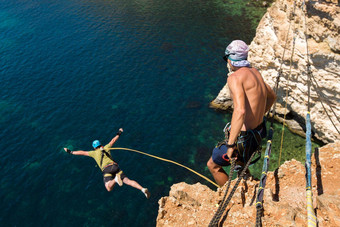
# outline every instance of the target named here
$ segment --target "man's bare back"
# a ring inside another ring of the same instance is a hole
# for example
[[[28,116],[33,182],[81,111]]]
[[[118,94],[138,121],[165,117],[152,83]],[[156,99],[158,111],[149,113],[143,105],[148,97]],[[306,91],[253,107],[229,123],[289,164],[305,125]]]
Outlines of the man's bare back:
[[[232,97],[234,108],[231,124],[231,128],[230,135],[228,143],[231,144],[235,143],[240,131],[246,131],[250,129],[253,129],[260,125],[263,120],[263,116],[270,108],[276,99],[276,95],[272,89],[265,83],[261,75],[257,69],[249,67],[243,67],[239,68],[231,66],[234,72],[228,78],[228,85]]]
[[[254,68],[250,68],[244,67],[239,69],[231,75],[228,79],[228,86],[231,82],[232,84],[231,80],[238,80],[238,83],[241,83],[243,88],[244,92],[237,95],[241,95],[241,98],[244,98],[245,118],[241,130],[244,131],[255,128],[262,123],[264,115],[266,111],[266,105],[268,89],[267,89],[262,77],[259,72]],[[233,87],[229,87],[233,98],[234,93],[239,91],[239,89],[235,90]],[[243,105],[243,101],[241,104]]]

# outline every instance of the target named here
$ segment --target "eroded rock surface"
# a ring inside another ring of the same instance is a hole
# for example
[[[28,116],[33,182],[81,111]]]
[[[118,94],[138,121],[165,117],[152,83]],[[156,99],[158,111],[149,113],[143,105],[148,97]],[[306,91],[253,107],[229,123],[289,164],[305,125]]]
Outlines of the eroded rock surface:
[[[303,164],[295,160],[291,160],[284,163],[280,168],[273,172],[268,172],[267,184],[264,191],[264,211],[262,219],[263,226],[307,226],[306,189],[305,172],[305,168]],[[224,195],[224,191],[219,189],[215,191],[206,186],[199,183],[191,185],[182,182],[172,186],[168,197],[164,197],[159,200],[159,213],[157,219],[157,226],[207,226],[217,209],[217,204],[219,204]],[[326,145],[318,150],[312,158],[312,187],[314,207],[316,212],[319,226],[340,226],[340,171],[338,170],[340,165],[340,140],[338,142]],[[228,213],[222,226],[255,226],[256,212],[255,204],[259,181],[250,177],[248,180],[242,180],[227,208]],[[232,187],[235,183],[236,179],[232,181]]]

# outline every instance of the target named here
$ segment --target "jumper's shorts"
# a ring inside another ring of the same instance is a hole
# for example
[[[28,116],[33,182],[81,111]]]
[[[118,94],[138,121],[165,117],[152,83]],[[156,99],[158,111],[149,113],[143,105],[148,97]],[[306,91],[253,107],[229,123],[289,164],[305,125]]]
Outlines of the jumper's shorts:
[[[114,179],[117,173],[119,173],[121,170],[117,164],[113,164],[111,165],[110,165],[104,168],[105,169],[101,172],[103,172],[103,176],[104,184]],[[121,179],[123,180],[126,176],[123,172],[121,175]]]

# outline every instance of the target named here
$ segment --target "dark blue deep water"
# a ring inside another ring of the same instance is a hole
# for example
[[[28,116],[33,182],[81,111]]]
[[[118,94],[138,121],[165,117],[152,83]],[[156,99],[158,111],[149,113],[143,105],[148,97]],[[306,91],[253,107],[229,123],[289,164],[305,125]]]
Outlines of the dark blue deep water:
[[[232,39],[242,39],[250,43],[255,34],[256,25],[266,9],[255,10],[245,1],[234,3],[218,0],[160,1],[128,0],[10,0],[0,0],[0,148],[1,152],[0,193],[0,222],[2,226],[155,226],[159,199],[167,195],[171,185],[178,182],[196,183],[200,182],[214,189],[214,186],[183,168],[138,154],[126,151],[114,151],[113,155],[129,178],[137,180],[141,185],[150,188],[152,196],[148,201],[137,189],[126,186],[116,188],[110,193],[105,190],[100,172],[93,159],[79,156],[71,156],[62,151],[64,146],[74,149],[90,150],[92,141],[98,139],[105,143],[109,142],[121,126],[125,131],[115,146],[131,148],[177,161],[211,178],[206,163],[216,142],[223,138],[222,130],[231,115],[216,112],[208,107],[226,81],[226,66],[222,59],[225,47]]]

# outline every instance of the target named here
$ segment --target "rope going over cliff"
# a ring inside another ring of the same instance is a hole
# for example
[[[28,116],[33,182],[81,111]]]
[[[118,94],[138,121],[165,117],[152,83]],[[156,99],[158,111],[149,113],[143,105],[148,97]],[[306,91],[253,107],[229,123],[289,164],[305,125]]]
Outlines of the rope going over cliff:
[[[324,105],[323,101],[326,101],[330,109],[337,120],[340,124],[340,119],[338,115],[337,115],[332,107],[332,105],[330,104],[328,99],[324,97],[323,93],[320,90],[320,88],[316,80],[311,71],[311,67],[309,59],[309,51],[307,37],[307,26],[306,21],[307,7],[305,1],[303,1],[303,3],[301,7],[302,9],[304,6],[304,10],[301,10],[304,12],[305,34],[306,49],[307,61],[307,73],[308,77],[307,81],[308,85],[308,111],[310,111],[310,85],[312,85],[317,94],[321,104],[324,110],[337,132],[340,134],[340,132]]]
[[[253,158],[259,151],[257,151],[252,154],[250,158],[242,170],[242,171],[237,180],[232,190],[228,196],[227,199],[225,199],[228,192],[234,170],[236,159],[232,158],[231,166],[230,171],[230,176],[228,182],[227,188],[225,192],[224,196],[218,209],[211,220],[208,226],[211,227],[217,227],[220,221],[221,221],[221,226],[222,226],[224,221],[226,218],[221,219],[222,216],[227,206],[231,200],[241,180],[245,175],[248,168]]]
[[[277,101],[275,101],[271,112],[272,112],[270,128],[268,133],[267,142],[264,158],[262,172],[260,180],[259,187],[256,198],[256,227],[262,226],[262,220],[261,222],[263,207],[263,203],[264,189],[266,185],[267,176],[269,163],[272,147],[272,140],[274,132],[274,118],[276,111],[276,105]],[[280,78],[282,75],[282,71],[283,61],[287,47],[290,28],[291,24],[294,19],[296,6],[294,1],[293,11],[290,16],[290,21],[286,36],[286,38],[283,53],[281,60],[280,68],[279,68],[275,86],[274,90],[276,94],[278,90]],[[280,153],[279,164],[280,162],[281,154],[283,141],[284,125],[285,119],[283,124],[281,140]],[[286,93],[286,99],[287,101],[288,92]],[[270,116],[268,111],[267,118]],[[289,75],[286,82],[288,82]],[[292,52],[294,52],[294,46]],[[291,63],[292,61],[292,55],[291,57]],[[294,42],[295,44],[295,37]],[[285,115],[286,117],[286,112]]]
[[[123,150],[130,151],[141,154],[157,159],[163,161],[175,164],[176,165],[180,166],[188,170],[204,179],[212,184],[218,188],[219,188],[219,185],[218,185],[208,178],[201,174],[186,166],[174,161],[167,159],[163,158],[153,155],[147,153],[132,149],[128,148],[123,148],[119,147],[117,148],[110,148],[110,150]]]
[[[218,209],[215,214],[211,220],[209,224],[209,226],[217,226],[221,216],[222,215],[221,212],[223,213],[222,211],[222,207],[228,193],[231,182],[231,179],[234,171],[236,160],[235,162],[235,158],[232,158],[231,161],[231,165],[229,175],[230,177],[227,183],[226,191],[225,192],[224,197],[223,197],[220,205]],[[220,217],[217,217],[218,216]]]
[[[306,118],[306,129],[307,127],[306,136],[306,160],[305,164],[306,172],[306,191],[307,207],[307,211],[308,227],[312,227],[317,226],[317,219],[315,213],[314,213],[312,196],[311,179],[311,129],[310,114],[308,111]]]
[[[282,150],[283,150],[283,143],[285,124],[286,120],[288,100],[289,92],[289,88],[288,84],[290,80],[293,62],[293,59],[295,48],[296,33],[295,28],[294,17],[296,16],[295,12],[296,8],[296,3],[294,0],[293,10],[292,14],[290,16],[290,22],[294,21],[293,22],[293,26],[294,25],[292,30],[293,32],[293,38],[291,54],[290,59],[290,63],[289,74],[287,75],[286,82],[286,89],[285,108],[284,118],[283,120],[282,127],[281,140],[279,158],[278,163],[278,167],[280,166]],[[283,61],[283,58],[282,59]]]
[[[324,97],[323,93],[321,92],[318,84],[314,76],[311,73],[311,79],[312,77],[311,83],[313,87],[317,93],[321,104],[324,110],[327,115],[327,116],[331,122],[338,133],[340,134],[340,132],[338,128],[329,114],[323,102],[324,101],[326,101],[334,116],[335,116],[339,123],[340,123],[340,120],[338,116],[335,112],[330,104],[328,99]]]
[[[308,99],[306,119],[306,159],[305,163],[306,175],[305,174],[306,180],[306,189],[307,211],[307,221],[308,227],[316,227],[317,225],[317,220],[313,207],[312,193],[311,182],[311,151],[312,147],[311,142],[311,131],[310,108],[310,89],[312,81],[311,82],[312,74],[310,68],[309,55],[309,51],[307,37],[306,11],[304,15],[305,31],[306,52],[307,62],[307,75]],[[303,6],[302,4],[301,9],[304,5],[307,12],[305,1],[303,1]]]
[[[325,98],[323,93],[320,90],[320,88],[316,80],[311,71],[311,65],[309,59],[309,51],[307,37],[307,27],[306,20],[307,8],[306,4],[304,0],[302,6],[300,7],[305,9],[301,11],[305,12],[304,13],[304,20],[305,26],[304,24],[305,30],[305,36],[307,60],[307,76],[308,74],[307,82],[309,87],[308,88],[308,111],[310,111],[310,84],[312,85],[315,91],[316,92],[320,102],[327,116],[338,133],[340,135],[340,131],[336,125],[325,107],[324,102],[324,101],[327,102],[328,106],[336,119],[340,124],[340,119],[338,115],[335,112],[330,103],[329,99]]]

